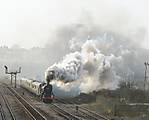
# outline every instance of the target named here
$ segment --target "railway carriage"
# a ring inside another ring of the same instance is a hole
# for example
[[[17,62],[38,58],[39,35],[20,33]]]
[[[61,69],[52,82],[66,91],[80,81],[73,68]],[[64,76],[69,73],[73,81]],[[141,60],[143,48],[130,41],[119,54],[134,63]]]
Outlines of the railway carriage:
[[[20,84],[21,82],[21,86],[26,89],[38,96],[41,95],[43,83],[30,79],[22,78]]]
[[[42,95],[43,91],[44,91],[45,83],[42,83],[35,80],[30,79],[22,78],[20,82],[21,87],[25,88],[26,89],[32,93],[38,96],[41,96],[42,96],[42,99],[44,101],[42,102],[51,103],[53,101],[54,97],[52,93],[45,97],[43,94],[43,96]]]

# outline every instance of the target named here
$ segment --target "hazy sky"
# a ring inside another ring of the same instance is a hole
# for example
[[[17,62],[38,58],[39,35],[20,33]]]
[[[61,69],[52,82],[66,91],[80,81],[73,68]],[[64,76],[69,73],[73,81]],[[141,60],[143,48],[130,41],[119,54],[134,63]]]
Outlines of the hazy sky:
[[[149,4],[148,0],[0,0],[0,45],[6,45],[11,46],[17,44],[22,47],[29,48],[35,46],[39,46],[43,47],[48,41],[53,42],[50,36],[55,35],[53,31],[63,25],[72,24],[83,22],[88,22],[93,21],[98,24],[103,25],[111,25],[115,26],[124,31],[128,31],[132,32],[139,27],[143,28],[147,34],[145,38],[145,42],[143,42],[145,47],[149,48],[149,43],[148,39],[149,37],[148,33],[149,25],[149,7],[148,9]]]

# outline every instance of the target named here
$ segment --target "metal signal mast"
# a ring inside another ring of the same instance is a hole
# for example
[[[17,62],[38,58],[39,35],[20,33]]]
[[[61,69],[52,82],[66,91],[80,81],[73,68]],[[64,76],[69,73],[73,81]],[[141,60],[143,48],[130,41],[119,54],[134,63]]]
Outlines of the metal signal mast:
[[[11,76],[11,84],[12,86],[12,81],[14,77],[15,83],[15,89],[16,87],[17,75],[19,73],[21,73],[21,68],[20,66],[18,72],[17,70],[12,72],[8,72],[8,67],[6,66],[4,66],[5,70],[5,74],[10,74]]]
[[[145,72],[144,85],[144,92],[146,89],[146,83],[148,78],[147,73],[147,71],[149,63],[147,62],[144,63],[145,67]]]

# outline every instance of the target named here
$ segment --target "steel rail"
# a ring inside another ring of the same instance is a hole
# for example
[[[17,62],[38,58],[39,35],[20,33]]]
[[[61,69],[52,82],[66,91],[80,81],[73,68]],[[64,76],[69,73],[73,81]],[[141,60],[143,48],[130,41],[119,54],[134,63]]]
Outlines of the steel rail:
[[[73,119],[74,120],[83,120],[81,118],[77,116],[72,114],[69,112],[68,112],[57,105],[52,103],[51,105],[55,107],[54,109],[53,107],[54,110],[60,114],[65,117],[69,120],[70,120],[70,117],[73,118],[71,120]],[[55,110],[56,107],[57,110]]]
[[[7,99],[1,94],[2,97],[9,112],[11,116],[12,120],[16,120],[16,119],[9,104]]]
[[[88,115],[89,116],[97,120],[99,120],[99,118],[104,120],[110,120],[110,119],[102,115],[99,114],[95,112],[92,111],[84,107],[79,106],[79,109],[82,109],[81,111],[79,110],[81,112],[84,114]],[[62,103],[66,104],[66,103],[75,104],[75,103],[69,101],[69,102],[67,102],[66,101],[65,102],[62,99],[56,99],[58,101]],[[87,111],[88,113],[85,112],[84,111]],[[84,110],[83,112],[82,110]],[[88,114],[89,113],[89,114]],[[92,115],[91,115],[92,114]]]
[[[0,112],[2,120],[6,120],[4,112],[1,104],[0,105]]]
[[[16,98],[19,102],[20,100],[20,102],[24,108],[31,117],[33,120],[47,120],[47,118],[46,118],[38,111],[29,103],[21,96],[17,93],[17,91],[12,88],[11,88],[7,86],[7,87],[10,91]]]

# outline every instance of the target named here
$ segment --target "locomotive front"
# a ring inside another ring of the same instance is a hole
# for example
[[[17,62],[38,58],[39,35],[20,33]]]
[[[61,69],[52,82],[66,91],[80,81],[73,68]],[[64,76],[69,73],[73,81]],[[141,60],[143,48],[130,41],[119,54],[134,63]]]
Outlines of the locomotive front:
[[[43,102],[47,103],[51,103],[53,101],[54,97],[54,95],[52,91],[53,87],[50,83],[50,81],[54,79],[54,71],[49,71],[48,77],[47,75],[46,78],[46,84],[43,89],[42,98]]]

